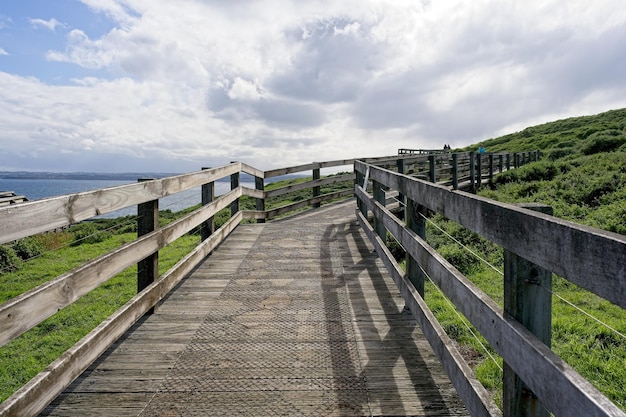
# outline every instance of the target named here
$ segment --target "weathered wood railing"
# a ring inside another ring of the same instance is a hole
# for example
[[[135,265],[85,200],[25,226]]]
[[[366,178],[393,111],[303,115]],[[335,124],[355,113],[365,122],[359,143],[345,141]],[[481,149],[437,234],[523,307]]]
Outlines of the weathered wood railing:
[[[478,330],[505,362],[503,405],[505,416],[547,416],[547,410],[560,417],[625,416],[623,412],[582,377],[550,349],[550,297],[538,284],[549,287],[552,272],[626,309],[626,237],[554,218],[547,214],[489,200],[357,160],[355,167],[357,182],[355,191],[359,208],[357,216],[392,275],[405,300],[473,417],[502,415],[424,302],[424,272],[431,279]],[[425,239],[425,218],[421,215],[430,211],[438,213],[505,248],[504,310],[428,245]],[[407,252],[407,272],[401,270],[385,246],[386,232],[391,233]],[[385,206],[386,192],[396,191],[406,204],[405,221],[401,220]],[[371,180],[373,195],[366,191]],[[373,215],[373,227],[368,221],[369,214]],[[533,295],[540,292],[540,300]]]
[[[0,208],[0,244],[71,225],[130,206],[138,205],[138,238],[108,253],[0,305],[0,346],[3,346],[131,266],[138,265],[138,294],[18,391],[0,405],[0,415],[36,415],[116,340],[142,316],[151,310],[190,271],[220,243],[243,220],[263,221],[306,207],[353,195],[354,174],[334,175],[321,179],[320,169],[346,165],[351,170],[354,159],[310,164],[264,172],[239,162],[225,166],[168,178],[145,180],[133,184],[63,196]],[[201,186],[201,207],[167,226],[158,227],[158,202],[161,198],[191,189]],[[158,277],[158,251],[199,226],[201,230],[201,243],[168,271]],[[300,184],[265,191],[265,179],[309,171],[313,179]],[[311,189],[311,198],[265,210],[265,202],[293,192]],[[215,181],[230,177],[231,191],[217,199],[214,192]],[[232,217],[215,232],[214,217],[219,211],[230,208]],[[239,199],[245,196],[256,199],[256,210],[240,210]],[[255,179],[255,189],[239,186],[240,175],[249,175]],[[325,185],[344,184],[343,189],[324,194],[320,193]]]
[[[446,151],[409,150],[400,148],[397,163],[397,171],[415,177],[440,184],[450,186],[454,189],[473,190],[479,189],[484,182],[492,183],[494,176],[499,173],[539,160],[540,156],[540,151],[522,152],[518,153],[502,152],[495,153],[465,152],[453,153]]]
[[[243,220],[262,222],[310,206],[315,207],[323,203],[355,194],[354,177],[362,185],[364,175],[376,181],[379,196],[383,187],[397,190],[407,198],[433,210],[441,209],[440,205],[445,204],[444,216],[457,201],[440,200],[443,188],[430,184],[434,196],[424,195],[418,199],[415,189],[431,192],[431,188],[423,188],[425,183],[407,175],[392,173],[391,169],[414,175],[423,175],[422,154],[376,158],[343,160],[315,163],[264,172],[239,162],[225,166],[167,178],[142,181],[134,184],[58,197],[0,208],[0,244],[67,226],[130,206],[139,206],[137,239],[0,305],[0,347],[4,345],[85,295],[117,274],[134,265],[138,265],[138,294],[110,317],[103,322],[7,400],[0,404],[0,415],[35,415],[41,410],[144,314],[148,312],[190,271],[221,242]],[[201,207],[167,226],[158,227],[158,199],[201,186]],[[158,251],[199,226],[201,230],[201,243],[168,271],[158,277]],[[356,193],[362,207],[369,207],[387,229],[394,231],[397,220],[371,201],[362,188],[357,186]],[[265,190],[267,179],[303,172],[312,178],[300,184]],[[268,202],[301,190],[312,190],[309,198],[267,209]],[[430,178],[442,182],[445,162],[427,155],[428,172],[436,171]],[[354,173],[322,177],[321,169],[354,165]],[[230,177],[231,191],[216,199],[214,182]],[[478,203],[472,203],[465,212],[456,215],[474,220],[486,209]],[[231,212],[231,219],[216,231],[213,218],[220,211],[229,208]],[[240,210],[240,197],[256,199],[255,210]],[[490,317],[492,305],[479,299],[475,307]],[[255,189],[240,186],[241,175],[254,177]],[[322,194],[324,186],[347,184],[338,190]],[[457,165],[457,178],[464,178],[465,162]],[[426,253],[411,249],[416,260],[424,258]],[[397,239],[404,245],[411,232],[403,231],[402,239]],[[443,358],[453,354],[444,349]],[[504,330],[516,329],[512,324]],[[561,272],[550,266],[549,270]],[[623,287],[620,297],[624,300]],[[449,368],[449,360],[443,363]]]

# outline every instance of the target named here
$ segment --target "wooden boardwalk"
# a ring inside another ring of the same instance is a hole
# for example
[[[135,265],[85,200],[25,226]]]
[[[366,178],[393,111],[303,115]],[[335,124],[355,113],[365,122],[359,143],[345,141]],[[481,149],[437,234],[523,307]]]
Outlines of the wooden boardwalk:
[[[264,224],[240,225],[226,241],[177,287],[152,315],[143,318],[99,359],[41,414],[48,416],[180,416],[293,416],[357,416],[366,415],[463,416],[468,415],[442,368],[410,315],[392,281],[355,220],[353,201],[328,206],[280,221]]]

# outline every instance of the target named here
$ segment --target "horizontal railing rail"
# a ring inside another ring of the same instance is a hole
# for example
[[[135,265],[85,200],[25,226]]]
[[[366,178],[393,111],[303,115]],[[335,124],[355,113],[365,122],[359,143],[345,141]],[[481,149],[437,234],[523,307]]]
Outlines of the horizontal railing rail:
[[[0,415],[36,415],[120,336],[142,316],[152,310],[182,278],[227,237],[230,232],[244,220],[261,222],[308,207],[316,207],[324,203],[353,196],[354,174],[350,173],[321,177],[320,169],[346,165],[350,171],[354,163],[353,159],[314,163],[269,171],[262,171],[240,162],[167,178],[143,180],[137,183],[34,201],[0,208],[0,244],[65,227],[130,206],[138,206],[138,238],[20,295],[0,305],[0,348],[133,265],[138,265],[138,294],[8,399],[0,405]],[[163,227],[158,227],[158,199],[201,186],[202,207]],[[201,226],[201,244],[163,275],[158,277],[158,252],[178,239]],[[308,170],[313,178],[301,184],[289,185],[265,191],[266,179]],[[279,201],[290,193],[310,191],[310,197],[297,202],[281,205]],[[214,182],[230,178],[231,191],[219,197],[214,196]],[[214,217],[221,211],[230,208],[230,220],[215,232]],[[248,175],[254,177],[255,189],[239,186],[240,175]],[[255,210],[240,210],[240,200],[244,197],[256,200]],[[324,186],[339,186],[339,190],[323,193]],[[265,211],[265,202],[271,199],[277,206]],[[371,158],[372,162],[386,158]]]
[[[441,180],[456,172],[457,178],[464,178],[475,158],[459,154],[456,171],[451,168],[450,154],[437,155],[410,155],[317,162],[267,171],[260,170],[240,162],[167,178],[145,180],[132,184],[27,202],[0,208],[0,244],[62,228],[131,206],[138,206],[137,226],[139,234],[136,239],[20,295],[0,305],[0,346],[5,345],[133,265],[137,265],[138,294],[113,315],[104,321],[32,380],[0,405],[0,415],[34,415],[56,396],[114,341],[144,314],[149,313],[168,292],[243,221],[262,222],[297,211],[355,196],[355,184],[368,168],[376,181],[382,181],[381,173],[406,170],[407,174],[397,177],[416,180],[409,175],[424,176]],[[201,187],[201,206],[166,226],[158,227],[158,200],[197,187]],[[162,275],[158,276],[158,252],[195,228],[201,229],[200,244],[173,267]],[[276,186],[268,181],[292,174],[303,174],[303,183]],[[215,197],[215,182],[230,178],[231,192]],[[230,220],[216,231],[214,216],[230,207]],[[254,177],[254,189],[240,186],[241,175]],[[345,165],[345,172],[322,176],[322,169],[338,170]],[[404,188],[390,180],[389,188],[405,193]],[[256,200],[252,209],[249,202],[241,199]],[[297,202],[291,197],[298,193]],[[247,210],[240,209],[245,203]]]
[[[356,160],[358,218],[386,264],[411,310],[471,413],[476,416],[500,415],[473,374],[424,302],[424,272],[430,278],[478,330],[505,362],[504,397],[504,415],[522,415],[519,407],[528,406],[534,395],[547,410],[558,416],[625,416],[623,412],[552,351],[543,333],[550,325],[549,297],[545,311],[535,305],[529,314],[532,320],[544,321],[542,330],[533,328],[515,313],[524,299],[517,298],[515,283],[519,280],[528,288],[546,271],[549,277],[554,273],[626,309],[626,237],[555,218],[550,215],[490,200]],[[505,248],[505,306],[504,310],[428,245],[425,239],[425,226],[419,214],[429,212],[438,213]],[[407,273],[402,272],[384,246],[387,232],[393,235],[407,252]],[[385,205],[385,191],[398,193],[404,198],[406,223],[397,218]],[[529,262],[528,277],[516,270],[522,262]],[[522,401],[523,385],[533,393]],[[367,193],[367,183],[371,181],[372,194]],[[367,220],[370,213],[373,217],[373,227]],[[537,301],[525,300],[530,304]]]

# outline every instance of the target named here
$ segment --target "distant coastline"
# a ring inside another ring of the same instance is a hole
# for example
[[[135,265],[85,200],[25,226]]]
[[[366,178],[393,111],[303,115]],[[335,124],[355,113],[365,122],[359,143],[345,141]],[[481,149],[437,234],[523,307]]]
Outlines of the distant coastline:
[[[67,173],[59,172],[41,172],[19,171],[0,171],[0,179],[26,179],[30,180],[45,179],[72,180],[99,180],[122,181],[135,181],[140,178],[161,178],[179,175],[179,173],[102,173],[80,172],[71,172]]]

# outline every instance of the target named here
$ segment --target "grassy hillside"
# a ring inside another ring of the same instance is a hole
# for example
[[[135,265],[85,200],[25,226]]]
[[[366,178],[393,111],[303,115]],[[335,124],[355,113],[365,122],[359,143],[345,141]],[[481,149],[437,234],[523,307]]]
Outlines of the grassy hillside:
[[[537,149],[544,153],[541,161],[498,176],[495,181],[495,188],[479,192],[484,196],[506,202],[540,202],[554,207],[555,216],[621,234],[626,234],[626,109],[620,109],[593,116],[572,118],[527,128],[520,132],[481,142],[474,147],[483,146],[489,151],[525,151]]]
[[[538,149],[544,154],[542,160],[496,176],[493,187],[483,187],[477,194],[504,202],[537,202],[553,206],[555,216],[621,234],[626,234],[626,108],[592,116],[567,119],[528,128],[520,132],[484,141],[463,150],[475,150],[482,145],[489,151],[526,151]],[[620,407],[626,411],[626,394],[623,388],[626,372],[626,311],[572,284],[564,279],[555,276],[553,284],[553,350]],[[428,227],[428,242],[501,306],[503,293],[501,269],[503,264],[502,249],[462,227],[437,216]],[[494,397],[499,403],[501,384],[501,360],[491,348],[486,349],[496,360],[491,359],[479,342],[486,343],[482,338],[477,339],[470,331],[471,327],[462,320],[433,286],[428,285],[425,298],[450,336],[459,343],[460,349],[474,366],[478,377],[485,386],[493,391]],[[473,255],[469,250],[481,256],[487,263]],[[465,247],[450,239],[447,235],[451,235]]]

